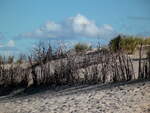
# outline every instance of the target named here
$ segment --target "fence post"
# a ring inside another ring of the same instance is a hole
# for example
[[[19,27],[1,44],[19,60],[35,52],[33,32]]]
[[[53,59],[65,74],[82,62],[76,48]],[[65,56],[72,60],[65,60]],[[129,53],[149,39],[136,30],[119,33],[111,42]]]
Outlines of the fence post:
[[[141,62],[142,54],[142,43],[140,44],[139,53],[139,67],[138,78],[141,79],[142,77]]]

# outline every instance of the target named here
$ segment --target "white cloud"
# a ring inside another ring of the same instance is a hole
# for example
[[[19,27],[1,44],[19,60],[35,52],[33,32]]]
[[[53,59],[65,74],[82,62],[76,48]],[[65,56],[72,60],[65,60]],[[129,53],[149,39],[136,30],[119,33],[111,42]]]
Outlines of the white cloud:
[[[99,34],[99,29],[94,22],[89,20],[85,17],[79,14],[75,17],[72,17],[69,19],[70,21],[71,26],[72,24],[72,28],[75,34],[76,32],[78,35],[82,35],[88,37],[95,37],[101,34]]]
[[[110,31],[114,30],[113,29],[112,26],[108,25],[109,24],[104,24],[104,28]]]
[[[14,40],[10,40],[6,42],[5,40],[6,40],[4,35],[2,35],[4,34],[0,32],[0,53],[1,51],[4,55],[5,52],[11,52],[13,53],[19,50],[15,47],[15,43]]]
[[[13,40],[9,40],[6,46],[9,47],[14,47],[15,46],[15,42]]]
[[[12,40],[10,40],[6,43],[8,44],[1,44],[0,42],[0,51],[17,51],[18,50],[15,46],[15,42]]]
[[[57,31],[61,30],[61,25],[57,24],[54,22],[49,21],[41,28],[40,32],[41,30],[46,31]]]
[[[100,37],[104,37],[104,36],[112,33],[113,31],[113,30],[112,26],[106,24],[102,26],[101,27],[96,25],[94,21],[90,20],[84,16],[80,14],[79,14],[74,17],[71,17],[60,23],[54,23],[56,22],[49,21],[41,27],[32,32],[24,33],[20,35],[19,36],[19,37],[30,38],[66,38],[83,37],[89,37],[93,38],[96,37],[96,38]]]

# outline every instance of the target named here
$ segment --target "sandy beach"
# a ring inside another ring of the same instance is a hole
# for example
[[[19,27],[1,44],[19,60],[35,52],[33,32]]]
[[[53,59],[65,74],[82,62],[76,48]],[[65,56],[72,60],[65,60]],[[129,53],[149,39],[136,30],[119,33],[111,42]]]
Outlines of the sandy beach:
[[[69,87],[70,86],[59,87],[54,90],[39,91],[38,93],[30,94],[26,95],[22,94],[20,96],[16,96],[12,97],[14,95],[8,96],[4,96],[0,98],[0,113],[150,113],[150,81],[145,81],[141,82],[119,83],[117,83],[109,85],[89,85]]]

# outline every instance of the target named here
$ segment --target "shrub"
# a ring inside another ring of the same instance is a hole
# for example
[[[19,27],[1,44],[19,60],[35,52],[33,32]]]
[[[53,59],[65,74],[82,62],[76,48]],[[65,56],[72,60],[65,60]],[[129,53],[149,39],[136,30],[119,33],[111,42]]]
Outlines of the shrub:
[[[77,43],[74,47],[75,51],[78,52],[84,52],[82,51],[90,50],[92,47],[85,43]]]
[[[109,45],[112,51],[116,52],[120,50],[122,50],[129,54],[133,54],[138,45],[142,44],[141,43],[145,45],[149,45],[150,43],[150,38],[147,38],[145,39],[141,37],[126,36],[122,36],[120,35],[116,37],[110,41]]]
[[[118,52],[116,51],[120,50],[121,36],[120,35],[110,41],[109,45],[112,51],[113,50],[114,52]]]
[[[50,44],[45,44],[44,42],[40,42],[36,45],[37,46],[33,48],[32,55],[31,56],[33,57],[33,61],[39,63],[44,63],[51,60],[52,58],[52,48]]]

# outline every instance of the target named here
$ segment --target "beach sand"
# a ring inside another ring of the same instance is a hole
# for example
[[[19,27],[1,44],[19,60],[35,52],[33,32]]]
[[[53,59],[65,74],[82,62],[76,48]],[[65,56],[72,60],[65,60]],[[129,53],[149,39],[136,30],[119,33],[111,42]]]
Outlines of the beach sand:
[[[144,81],[140,82],[118,83],[106,85],[83,85],[71,87],[68,86],[64,87],[60,87],[56,89],[58,90],[51,90],[41,91],[37,93],[25,95],[15,96],[16,97],[4,96],[0,97],[0,113],[150,113],[150,81]]]

